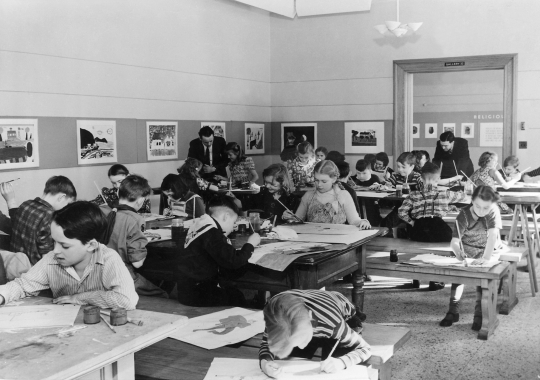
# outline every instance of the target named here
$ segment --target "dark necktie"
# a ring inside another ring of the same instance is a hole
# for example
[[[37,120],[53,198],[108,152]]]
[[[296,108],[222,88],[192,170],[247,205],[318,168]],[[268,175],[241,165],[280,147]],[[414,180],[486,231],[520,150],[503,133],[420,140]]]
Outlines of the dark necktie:
[[[206,149],[205,154],[205,160],[208,165],[210,164],[210,156],[209,147],[205,146]]]

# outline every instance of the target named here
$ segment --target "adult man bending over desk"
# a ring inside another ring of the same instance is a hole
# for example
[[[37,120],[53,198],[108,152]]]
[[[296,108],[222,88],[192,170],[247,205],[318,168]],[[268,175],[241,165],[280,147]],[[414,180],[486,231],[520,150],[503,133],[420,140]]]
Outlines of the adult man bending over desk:
[[[89,202],[79,201],[70,204],[60,210],[54,212],[51,225],[51,234],[54,241],[54,250],[45,255],[26,274],[0,287],[0,305],[29,296],[38,294],[42,290],[51,288],[54,297],[53,303],[62,304],[94,305],[104,308],[118,308],[135,309],[138,300],[133,281],[126,267],[117,252],[98,242],[106,230],[107,221],[98,206]]]
[[[199,131],[199,138],[191,141],[189,146],[188,157],[197,159],[203,163],[200,173],[202,178],[206,180],[212,180],[215,175],[227,176],[225,168],[228,162],[228,158],[225,151],[226,142],[224,138],[214,135],[214,131],[208,126],[204,126]]]

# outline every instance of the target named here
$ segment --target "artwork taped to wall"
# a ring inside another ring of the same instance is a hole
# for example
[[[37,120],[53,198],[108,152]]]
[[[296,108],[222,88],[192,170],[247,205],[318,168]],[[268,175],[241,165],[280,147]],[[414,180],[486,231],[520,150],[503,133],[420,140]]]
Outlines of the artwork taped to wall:
[[[201,122],[201,128],[208,126],[214,131],[214,136],[221,137],[225,139],[226,141],[226,123],[224,122]]]
[[[480,146],[493,147],[502,147],[503,143],[503,123],[480,123],[479,130],[480,128]]]
[[[448,131],[453,133],[455,137],[456,135],[457,137],[456,132],[456,128],[455,123],[443,123],[442,127],[442,131],[441,133],[447,132]]]
[[[265,145],[264,124],[245,123],[245,142],[244,149],[246,154],[265,154]]]
[[[80,165],[111,163],[117,162],[116,121],[104,120],[77,120],[77,141],[78,163]]]
[[[177,159],[178,157],[177,137],[178,127],[178,122],[173,122],[153,121],[151,122],[147,122],[147,126],[146,130],[147,134],[147,158],[149,161],[156,160]]]
[[[285,123],[281,125],[281,150],[287,147],[295,146],[300,143],[306,141],[310,142],[312,146],[316,149],[317,147],[317,123]]]
[[[38,124],[37,119],[0,119],[0,170],[11,169],[18,169],[30,167],[39,167]]]
[[[464,138],[474,138],[474,123],[461,123],[461,137]]]
[[[344,153],[378,153],[384,151],[384,122],[345,122],[345,146]]]
[[[425,126],[425,138],[437,138],[439,137],[437,131],[437,123],[426,123]]]
[[[416,123],[415,123],[413,124],[412,125],[412,134],[413,138],[420,138],[420,124]]]

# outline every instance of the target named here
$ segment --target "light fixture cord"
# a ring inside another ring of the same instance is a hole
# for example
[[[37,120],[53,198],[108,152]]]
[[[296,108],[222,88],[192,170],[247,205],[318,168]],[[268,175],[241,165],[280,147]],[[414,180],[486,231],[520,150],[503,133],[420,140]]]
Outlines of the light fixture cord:
[[[397,20],[395,21],[399,22],[399,0],[397,0]]]

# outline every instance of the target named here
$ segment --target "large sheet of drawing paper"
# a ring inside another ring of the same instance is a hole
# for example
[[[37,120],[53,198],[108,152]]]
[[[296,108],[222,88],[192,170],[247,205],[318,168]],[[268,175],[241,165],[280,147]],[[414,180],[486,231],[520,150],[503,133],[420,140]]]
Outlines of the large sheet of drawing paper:
[[[369,378],[367,367],[359,365],[351,366],[345,370],[334,373],[319,373],[320,369],[320,361],[301,360],[278,360],[275,362],[282,366],[282,375],[278,378],[281,380],[298,380],[302,379],[317,380],[368,380]],[[258,359],[214,358],[204,380],[267,380],[270,378],[260,370]]]
[[[164,240],[168,240],[172,239],[172,230],[169,228],[162,228],[158,229],[153,229],[147,230],[143,233],[149,242],[156,241]]]
[[[300,257],[317,253],[342,249],[346,249],[346,245],[340,244],[329,244],[289,241],[286,242],[282,242],[266,244],[256,248],[249,260],[250,263],[274,270],[279,271],[283,271],[295,260]]]
[[[215,349],[223,346],[240,342],[251,338],[254,336],[263,332],[265,327],[263,313],[262,311],[254,311],[237,307],[206,315],[190,319],[188,324],[178,329],[170,337],[187,343],[207,349]]]
[[[411,257],[411,261],[420,261],[424,263],[440,266],[465,267],[464,261],[461,261],[455,257],[442,256],[431,254],[424,254],[422,255],[418,255],[412,258]],[[473,265],[471,264],[476,260],[468,258],[464,260],[467,262],[467,266],[471,267],[480,268],[490,268],[500,263],[501,262],[497,260],[493,260],[487,261],[482,264],[478,265],[477,264]]]
[[[6,306],[0,308],[0,330],[7,330],[29,328],[44,328],[68,326],[73,326],[81,305],[74,305],[70,304],[62,305],[51,304],[49,305],[21,306]]]
[[[314,234],[337,235],[344,235],[358,231],[358,227],[351,225],[338,224],[318,223],[304,223],[306,224],[291,225],[287,225],[287,228],[291,228],[298,234]]]
[[[364,239],[368,238],[378,233],[378,230],[357,230],[356,232],[352,232],[345,235],[335,235],[313,234],[298,234],[298,240],[301,241],[317,243],[342,244],[352,244]]]

